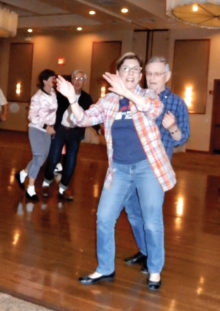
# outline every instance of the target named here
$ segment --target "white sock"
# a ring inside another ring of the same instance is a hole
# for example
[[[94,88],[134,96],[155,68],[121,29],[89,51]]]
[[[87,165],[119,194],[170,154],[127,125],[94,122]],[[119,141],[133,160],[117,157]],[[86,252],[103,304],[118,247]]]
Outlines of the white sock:
[[[42,187],[49,187],[50,186],[50,182],[49,184],[48,182],[44,180],[42,184]]]
[[[97,272],[95,272],[91,274],[88,276],[91,278],[97,278],[102,276],[102,274]]]
[[[56,167],[55,168],[56,171],[62,171],[63,169],[62,164],[61,163],[57,163]]]
[[[151,273],[149,277],[150,282],[151,281],[158,282],[160,281],[160,273]]]
[[[20,182],[23,183],[24,183],[25,180],[28,174],[27,173],[25,170],[21,170],[20,173]]]
[[[31,196],[36,195],[35,186],[33,185],[28,185],[27,189],[27,193]]]
[[[59,193],[62,194],[64,193],[65,189],[61,187],[59,187]]]

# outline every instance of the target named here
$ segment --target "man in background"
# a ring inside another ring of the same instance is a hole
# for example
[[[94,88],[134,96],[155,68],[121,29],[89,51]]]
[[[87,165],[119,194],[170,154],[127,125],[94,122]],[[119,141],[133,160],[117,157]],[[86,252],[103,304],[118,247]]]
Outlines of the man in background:
[[[43,189],[43,197],[49,197],[49,187],[54,178],[54,170],[61,157],[63,148],[65,145],[65,153],[63,159],[62,167],[63,167],[61,179],[59,183],[58,197],[61,199],[71,201],[73,200],[73,196],[68,189],[68,187],[76,165],[76,161],[80,143],[85,134],[85,128],[77,127],[70,119],[71,110],[69,100],[57,91],[58,107],[55,127],[56,133],[52,141],[45,171],[45,177],[42,185]],[[87,75],[81,70],[75,70],[72,74],[71,81],[74,87],[79,105],[86,111],[93,102],[91,96],[83,90],[83,88],[87,79]],[[98,131],[100,126],[93,127]]]
[[[155,91],[159,96],[164,106],[163,111],[156,121],[156,123],[160,131],[161,139],[170,161],[172,158],[174,147],[183,145],[188,139],[190,132],[189,120],[187,107],[183,100],[177,95],[171,92],[171,90],[165,84],[170,80],[171,74],[170,68],[167,60],[163,57],[154,56],[147,63],[145,70],[146,74],[147,87]],[[125,209],[135,237],[139,250],[139,252],[132,256],[125,258],[125,262],[130,265],[139,263],[143,265],[142,272],[147,273],[147,268],[146,262],[147,260],[147,241],[145,241],[144,230],[149,230],[144,227],[141,212],[138,206],[139,202],[136,193],[132,193],[125,205]],[[159,288],[159,280],[155,275],[155,282],[152,283],[152,288],[155,290]]]

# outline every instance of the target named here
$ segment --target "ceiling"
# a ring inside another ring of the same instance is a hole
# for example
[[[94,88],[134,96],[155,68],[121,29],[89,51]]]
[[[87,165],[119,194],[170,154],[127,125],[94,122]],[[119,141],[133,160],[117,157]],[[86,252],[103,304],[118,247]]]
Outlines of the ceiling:
[[[28,28],[33,28],[35,33],[40,32],[61,31],[70,30],[75,31],[77,26],[82,26],[84,31],[112,30],[129,29],[165,29],[181,27],[185,27],[184,25],[173,20],[166,16],[166,0],[85,0],[0,0],[0,4],[8,7],[17,12],[19,17],[18,28],[18,32],[24,32]],[[127,14],[122,14],[120,11],[122,7],[127,7],[129,10]],[[96,14],[92,17],[87,13],[91,10],[95,10]]]

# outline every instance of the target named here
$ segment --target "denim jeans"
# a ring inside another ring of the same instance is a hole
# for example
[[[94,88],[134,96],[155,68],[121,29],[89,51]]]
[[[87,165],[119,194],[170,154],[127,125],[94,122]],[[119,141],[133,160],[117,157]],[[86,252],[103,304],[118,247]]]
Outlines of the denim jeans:
[[[144,222],[140,205],[137,191],[135,190],[130,193],[128,198],[126,201],[125,206],[125,210],[127,214],[129,222],[131,226],[136,242],[141,253],[147,256],[147,247],[145,239]]]
[[[148,257],[147,262],[148,268],[150,273],[160,273],[164,264],[164,232],[162,206],[163,205],[164,193],[147,159],[133,164],[125,164],[113,163],[113,168],[114,172],[113,177],[113,182],[110,189],[103,188],[97,212],[97,250],[98,266],[96,271],[102,274],[111,274],[115,269],[115,224],[131,192],[137,190],[143,221],[140,222],[140,226],[144,226],[145,242],[147,241],[147,251]]]
[[[45,171],[45,179],[49,182],[53,181],[54,175],[54,170],[61,157],[63,146],[66,145],[66,153],[64,157],[62,177],[60,182],[66,189],[68,186],[71,178],[75,168],[77,155],[79,147],[80,141],[75,135],[74,128],[70,128],[68,129],[62,126],[59,126],[56,131],[55,135],[51,142],[51,145]]]

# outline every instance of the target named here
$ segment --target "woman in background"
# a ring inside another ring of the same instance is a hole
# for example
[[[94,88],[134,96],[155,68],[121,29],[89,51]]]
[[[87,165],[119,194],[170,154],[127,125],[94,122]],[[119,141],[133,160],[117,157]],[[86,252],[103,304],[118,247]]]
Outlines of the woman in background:
[[[56,94],[53,87],[55,82],[55,72],[48,69],[44,69],[39,75],[39,90],[32,96],[31,101],[30,108],[28,118],[30,122],[29,125],[29,129],[28,133],[33,157],[31,161],[27,165],[24,169],[16,173],[16,178],[21,188],[25,189],[24,183],[27,175],[29,179],[28,185],[26,191],[26,197],[30,200],[35,201],[39,200],[35,190],[35,181],[41,167],[44,163],[47,158],[49,152],[51,141],[51,136],[55,134],[55,131],[53,127],[55,123],[57,106],[57,101]]]

